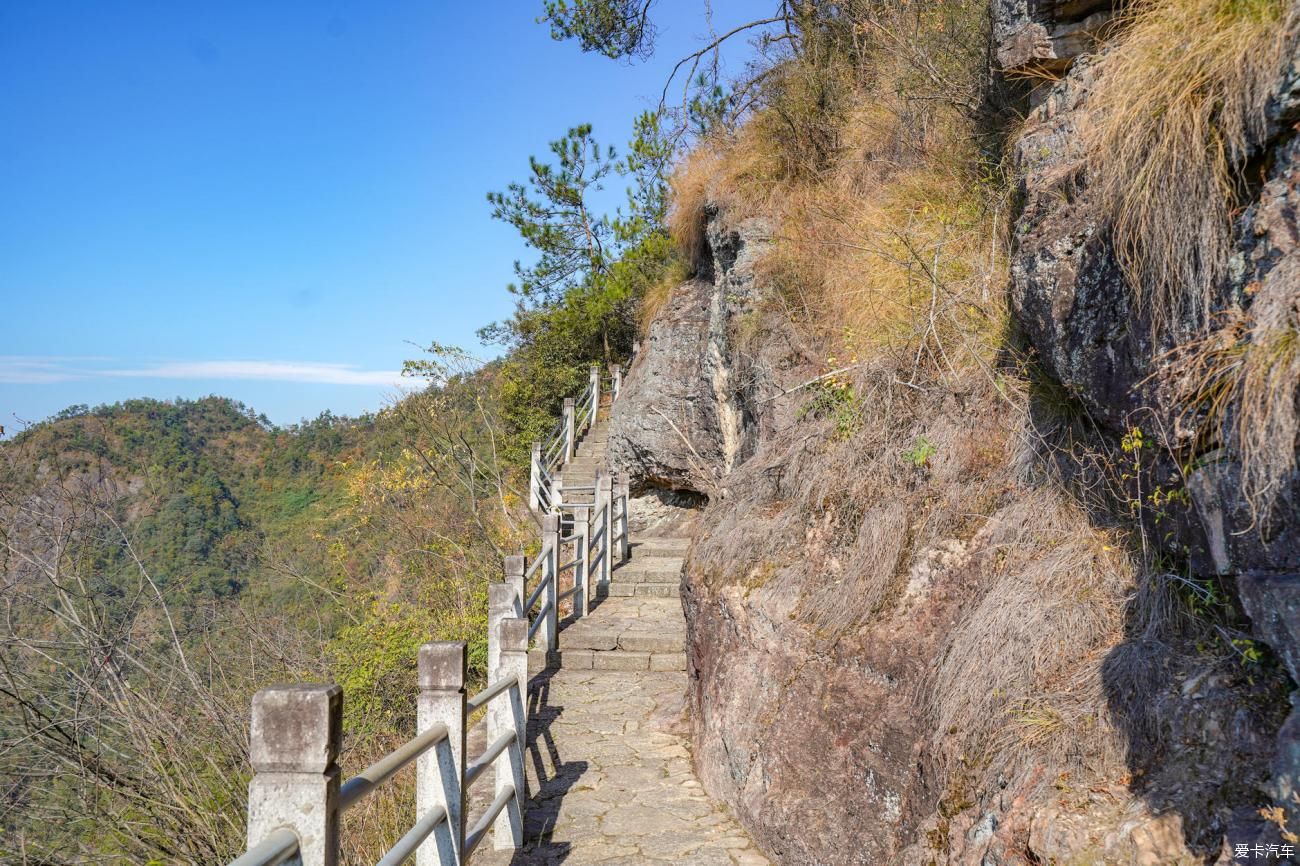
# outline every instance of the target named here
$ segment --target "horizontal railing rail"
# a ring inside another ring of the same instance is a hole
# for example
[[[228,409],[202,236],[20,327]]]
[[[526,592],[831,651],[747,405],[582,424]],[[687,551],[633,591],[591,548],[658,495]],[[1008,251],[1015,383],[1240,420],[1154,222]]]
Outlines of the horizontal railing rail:
[[[382,859],[378,861],[377,866],[399,866],[417,854],[420,846],[428,837],[437,831],[446,828],[448,813],[442,807],[436,807],[417,821],[410,830],[406,832]],[[450,848],[450,836],[447,843]],[[453,853],[449,856],[454,859]]]
[[[286,827],[271,832],[258,844],[249,849],[246,853],[230,862],[228,866],[275,866],[287,862],[299,853],[298,835]]]
[[[514,680],[502,679],[481,691],[474,696],[467,699],[466,704],[467,712],[473,712],[485,705],[492,699],[507,691],[514,684]]]
[[[340,789],[339,808],[343,812],[354,805],[426,751],[448,736],[448,727],[444,724],[438,724],[422,733],[379,760],[343,784]]]

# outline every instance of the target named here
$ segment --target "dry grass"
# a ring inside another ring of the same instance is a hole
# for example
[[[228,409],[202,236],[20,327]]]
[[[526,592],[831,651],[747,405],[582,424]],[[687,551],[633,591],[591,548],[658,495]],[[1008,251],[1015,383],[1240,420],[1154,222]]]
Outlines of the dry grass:
[[[1101,671],[1106,652],[1123,640],[1123,605],[1135,582],[1130,560],[1106,535],[1090,527],[1086,517],[1059,495],[1046,490],[1027,494],[991,518],[984,566],[993,572],[982,599],[953,631],[930,680],[930,703],[936,722],[933,748],[951,764],[976,762],[1010,776],[1034,762],[1060,773],[1086,767],[1094,772],[1116,766],[1123,754],[1121,741],[1107,719]]]
[[[915,16],[912,8],[851,4],[857,17],[852,60],[828,46],[842,34],[824,35],[807,56],[779,64],[766,83],[763,105],[735,134],[714,136],[681,164],[673,181],[672,233],[696,261],[704,253],[705,204],[723,208],[733,218],[762,214],[776,224],[774,248],[759,267],[803,333],[828,346],[829,365],[887,362],[912,384],[969,366],[986,367],[1004,332],[1005,224],[1004,186],[988,182],[968,104],[976,75],[985,67],[982,53],[970,50],[985,23],[979,4],[954,4],[941,16]]]
[[[706,204],[716,199],[712,189],[722,156],[715,142],[703,141],[677,167],[670,179],[671,203],[668,220],[670,234],[686,258],[691,272],[696,274],[708,259]]]
[[[1087,133],[1089,182],[1113,231],[1116,252],[1141,305],[1150,310],[1156,329],[1164,331],[1177,321],[1207,322],[1210,290],[1223,278],[1230,254],[1232,213],[1242,196],[1244,163],[1266,135],[1265,108],[1295,41],[1296,9],[1285,0],[1151,0],[1136,5],[1121,23],[1120,35],[1100,64],[1100,77],[1089,98],[1093,122]]]
[[[648,287],[642,296],[638,312],[638,321],[640,332],[644,335],[648,333],[650,327],[670,298],[672,290],[679,281],[679,274],[675,271],[667,277],[659,280]]]
[[[994,213],[984,206],[978,186],[961,170],[972,163],[945,147],[912,165],[873,169],[863,164],[834,187],[803,191],[788,198],[783,240],[766,264],[770,280],[779,287],[795,318],[837,347],[836,359],[887,356],[913,382],[926,377],[924,371],[953,372],[977,359],[988,361],[1004,320],[1001,294],[996,288],[1004,271]]]
[[[1296,446],[1300,428],[1300,298],[1300,270],[1288,257],[1262,280],[1248,312],[1236,311],[1230,321],[1201,340],[1186,346],[1171,366],[1170,375],[1184,413],[1184,426],[1195,427],[1194,416],[1204,413],[1196,450],[1206,450],[1221,441],[1230,444],[1242,467],[1242,490],[1262,528],[1268,526],[1269,514],[1290,473],[1296,469]]]
[[[1300,276],[1293,258],[1287,258],[1270,276],[1252,306],[1249,340],[1236,372],[1238,399],[1234,435],[1243,465],[1243,490],[1258,510],[1270,510],[1288,475],[1295,470],[1297,435],[1300,431],[1300,408],[1297,404],[1297,384],[1300,380]]]

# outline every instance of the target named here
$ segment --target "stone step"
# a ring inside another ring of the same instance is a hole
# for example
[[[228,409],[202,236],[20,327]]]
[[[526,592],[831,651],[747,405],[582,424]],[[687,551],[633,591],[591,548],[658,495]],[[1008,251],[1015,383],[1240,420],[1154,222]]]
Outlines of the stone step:
[[[639,571],[630,564],[615,569],[610,578],[617,584],[671,584],[675,586],[679,583],[681,572],[680,567],[672,571],[650,571],[643,568]]]
[[[596,630],[583,630],[575,626],[560,632],[560,650],[622,651],[660,653],[684,652],[685,646],[684,627],[679,627],[675,632],[657,633],[627,632]],[[596,625],[597,621],[591,620],[592,625]]]
[[[633,558],[645,556],[684,556],[689,548],[690,544],[690,538],[664,537],[660,538],[648,537],[639,537],[633,535],[631,549]]]
[[[686,656],[684,652],[664,652],[600,651],[576,649],[563,649],[549,654],[540,649],[529,650],[528,661],[530,673],[537,673],[549,666],[577,670],[644,671],[666,672],[686,670]]]
[[[665,573],[676,573],[682,571],[684,560],[679,556],[657,556],[640,553],[633,547],[632,558],[618,569],[619,571]]]
[[[623,583],[615,582],[610,584],[606,594],[610,597],[646,597],[665,598],[678,597],[680,593],[680,584],[676,582],[670,583]]]

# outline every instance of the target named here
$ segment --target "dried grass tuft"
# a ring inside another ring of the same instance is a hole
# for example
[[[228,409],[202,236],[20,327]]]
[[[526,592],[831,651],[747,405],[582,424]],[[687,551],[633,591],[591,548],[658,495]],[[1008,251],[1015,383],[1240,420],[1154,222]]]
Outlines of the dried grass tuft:
[[[669,231],[674,241],[685,256],[692,273],[698,273],[708,258],[706,205],[715,200],[712,190],[722,157],[714,142],[705,141],[697,145],[687,157],[677,166],[670,179],[671,207],[668,216]]]
[[[1243,464],[1243,491],[1259,512],[1271,510],[1287,478],[1296,468],[1297,436],[1300,430],[1300,269],[1289,257],[1272,273],[1251,307],[1252,326],[1236,377],[1238,398],[1234,435]]]
[[[1105,717],[1106,702],[1101,673],[1106,652],[1123,640],[1124,603],[1135,583],[1131,562],[1104,534],[1090,527],[1085,515],[1059,495],[1045,490],[1026,496],[992,517],[985,565],[994,577],[976,608],[954,628],[930,681],[930,706],[936,720],[934,748],[949,765],[976,763],[1009,777],[1037,762],[1059,773],[1085,767],[1095,770],[1117,763],[1123,755],[1120,739]]]
[[[1170,369],[1179,400],[1187,414],[1205,413],[1202,436],[1217,437],[1231,444],[1242,467],[1242,490],[1262,527],[1268,525],[1268,516],[1296,465],[1297,438],[1300,434],[1300,267],[1286,257],[1264,279],[1247,313],[1237,312],[1231,320],[1201,340],[1186,347]],[[1203,449],[1214,443],[1203,441],[1197,444]]]
[[[1212,288],[1223,278],[1231,250],[1231,218],[1244,190],[1244,164],[1267,134],[1265,109],[1295,44],[1297,12],[1287,0],[1152,0],[1136,5],[1120,23],[1119,35],[1101,61],[1099,79],[1089,98],[1093,122],[1087,133],[1089,181],[1112,228],[1116,253],[1140,304],[1150,311],[1157,331],[1165,331],[1178,321],[1207,322]]]

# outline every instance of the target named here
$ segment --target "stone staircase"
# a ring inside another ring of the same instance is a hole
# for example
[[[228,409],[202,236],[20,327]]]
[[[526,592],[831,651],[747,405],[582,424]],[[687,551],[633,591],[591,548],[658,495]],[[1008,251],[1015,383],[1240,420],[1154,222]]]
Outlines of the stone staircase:
[[[630,559],[613,569],[609,586],[599,589],[590,616],[565,623],[559,634],[559,651],[551,654],[550,666],[577,670],[686,671],[684,615],[680,603],[680,581],[689,539],[682,537],[639,537],[633,534]],[[590,487],[598,468],[605,467],[609,420],[600,417],[576,450],[574,459],[564,466],[563,479],[566,488]],[[563,492],[564,502],[592,502],[595,495],[584,489],[574,489]],[[530,652],[530,671],[542,671],[548,660],[543,649]]]
[[[591,864],[624,865],[671,862],[677,866],[771,866],[729,814],[704,793],[691,764],[685,719],[686,674],[685,623],[679,587],[690,538],[674,535],[651,535],[637,529],[636,504],[630,500],[630,559],[614,568],[608,586],[597,590],[588,616],[561,620],[557,652],[529,651],[530,706],[526,777],[534,798],[525,820],[525,846],[522,850],[484,852],[475,859],[487,866],[547,866]],[[606,467],[607,422],[599,418],[563,469],[562,501],[587,504],[595,498],[589,490],[597,470]],[[477,728],[471,735],[471,753],[486,748],[486,735]],[[484,791],[476,809],[485,809],[490,792]]]

